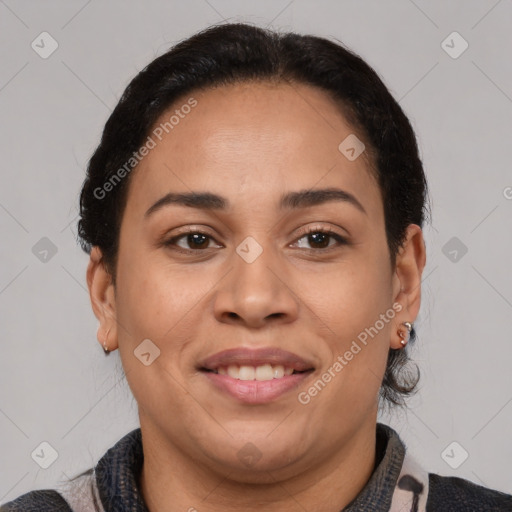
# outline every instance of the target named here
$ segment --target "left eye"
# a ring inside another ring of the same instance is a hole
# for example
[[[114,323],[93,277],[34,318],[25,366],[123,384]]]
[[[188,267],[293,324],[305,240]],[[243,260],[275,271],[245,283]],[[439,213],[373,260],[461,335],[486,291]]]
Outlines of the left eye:
[[[332,246],[337,242],[341,245],[348,243],[345,238],[330,230],[326,230],[314,229],[302,236],[298,239],[297,244],[301,239],[306,239],[308,243],[313,244],[318,246],[312,249],[325,249]],[[335,239],[335,243],[329,244],[331,239]],[[303,247],[299,243],[299,247]],[[310,249],[306,247],[305,248]]]

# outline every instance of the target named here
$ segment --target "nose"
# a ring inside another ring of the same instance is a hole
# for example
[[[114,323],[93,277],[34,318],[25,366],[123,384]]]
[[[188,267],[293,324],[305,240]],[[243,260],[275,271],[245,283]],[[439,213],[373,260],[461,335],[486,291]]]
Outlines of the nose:
[[[237,324],[252,328],[262,328],[270,323],[277,324],[291,323],[297,319],[300,301],[293,287],[290,275],[271,249],[265,249],[254,259],[245,257],[242,246],[240,253],[234,251],[232,259],[233,265],[231,270],[219,284],[214,300],[214,315],[219,322]]]

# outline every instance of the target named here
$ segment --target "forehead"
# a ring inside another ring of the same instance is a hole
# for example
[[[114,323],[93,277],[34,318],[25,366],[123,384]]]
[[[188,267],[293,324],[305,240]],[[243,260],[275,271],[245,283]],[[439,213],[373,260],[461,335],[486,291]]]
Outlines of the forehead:
[[[193,92],[177,101],[161,115],[150,133],[154,146],[133,172],[127,203],[138,209],[147,208],[166,192],[210,191],[231,198],[230,203],[236,203],[236,198],[261,204],[286,191],[316,188],[341,187],[358,197],[376,215],[381,214],[380,195],[378,187],[368,169],[368,162],[365,153],[351,162],[338,148],[346,138],[358,135],[330,97],[320,89],[302,84],[273,84],[265,82],[255,82],[225,86]]]

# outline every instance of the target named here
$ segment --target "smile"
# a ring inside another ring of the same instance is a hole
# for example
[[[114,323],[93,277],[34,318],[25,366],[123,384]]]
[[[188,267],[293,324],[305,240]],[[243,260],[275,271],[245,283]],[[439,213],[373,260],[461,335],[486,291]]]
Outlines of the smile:
[[[254,380],[261,381],[266,381],[283,378],[286,375],[291,375],[296,372],[293,368],[285,367],[282,365],[263,364],[258,366],[238,365],[230,365],[226,367],[220,367],[212,372],[222,375],[229,375],[231,378],[246,381]]]

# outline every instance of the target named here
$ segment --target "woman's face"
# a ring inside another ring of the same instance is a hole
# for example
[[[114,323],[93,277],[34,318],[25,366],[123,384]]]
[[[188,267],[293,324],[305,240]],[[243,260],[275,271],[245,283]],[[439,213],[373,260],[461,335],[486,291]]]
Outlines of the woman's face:
[[[378,185],[370,175],[363,155],[354,159],[361,147],[348,139],[355,151],[341,152],[340,143],[355,133],[323,91],[308,86],[260,83],[222,87],[190,95],[198,102],[193,108],[180,109],[189,98],[175,104],[158,122],[167,122],[176,109],[181,113],[149,152],[133,172],[121,227],[116,290],[108,285],[105,295],[117,322],[101,319],[105,331],[110,327],[110,349],[118,346],[127,380],[138,403],[141,425],[146,439],[157,439],[162,452],[177,451],[208,467],[234,470],[237,478],[251,479],[260,470],[291,475],[334,456],[360,434],[375,427],[378,394],[390,346],[400,348],[397,330],[401,321],[414,321],[419,307],[419,280],[423,262],[421,252],[404,259],[403,275],[391,269],[386,239],[383,204]],[[160,201],[169,194],[194,195],[183,201]],[[326,189],[339,192],[328,194],[317,193]],[[422,237],[419,228],[410,232]]]

